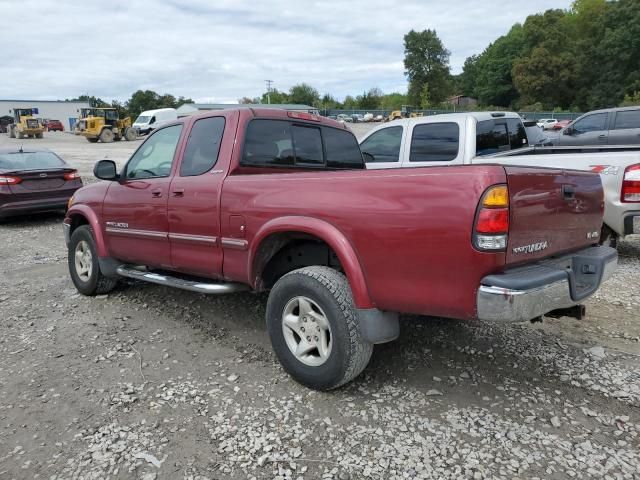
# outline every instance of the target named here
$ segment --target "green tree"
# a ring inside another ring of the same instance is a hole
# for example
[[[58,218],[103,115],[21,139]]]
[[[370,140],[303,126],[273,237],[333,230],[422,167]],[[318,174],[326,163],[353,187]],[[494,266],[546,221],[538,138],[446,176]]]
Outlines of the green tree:
[[[289,99],[288,95],[284,92],[280,92],[280,91],[274,88],[269,93],[265,92],[262,96],[259,103],[266,104],[270,103],[271,104],[284,104],[289,103]]]
[[[305,83],[301,83],[291,87],[289,93],[289,102],[296,104],[302,104],[316,107],[320,105],[320,97],[319,93],[315,88],[310,85]]]
[[[407,95],[402,93],[394,92],[395,93],[390,93],[383,96],[380,103],[380,109],[387,110],[391,111],[400,109],[402,105],[408,104]]]
[[[422,93],[425,84],[429,84],[430,96],[432,103],[439,103],[444,101],[450,93],[450,81],[449,60],[450,52],[444,47],[435,30],[428,29],[421,32],[411,31],[404,36],[404,46],[405,56],[404,60],[405,72],[409,81],[408,99],[413,105],[420,105]]]
[[[431,105],[431,96],[429,86],[426,82],[423,86],[421,93],[419,106],[424,109],[429,108]]]
[[[376,87],[371,89],[363,94],[356,97],[356,101],[358,108],[366,110],[371,110],[379,108],[380,103],[382,98],[384,94],[380,89]]]

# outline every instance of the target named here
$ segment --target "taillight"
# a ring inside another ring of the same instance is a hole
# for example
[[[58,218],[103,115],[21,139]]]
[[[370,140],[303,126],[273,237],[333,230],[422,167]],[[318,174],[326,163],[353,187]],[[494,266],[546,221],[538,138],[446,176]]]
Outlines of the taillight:
[[[625,169],[621,193],[621,202],[640,202],[640,164],[630,166]]]
[[[493,251],[506,249],[509,227],[509,197],[507,185],[498,185],[489,188],[482,196],[478,209],[475,220],[473,240],[475,247],[480,250],[491,250]]]
[[[313,121],[320,121],[320,117],[306,112],[288,111],[287,113],[288,117],[297,119]]]
[[[9,176],[3,175],[5,176],[0,176],[0,185],[16,185],[22,182],[22,178],[15,176]]]
[[[70,181],[74,180],[79,179],[81,178],[79,173],[75,170],[72,170],[74,171],[64,173],[64,178],[66,181]]]

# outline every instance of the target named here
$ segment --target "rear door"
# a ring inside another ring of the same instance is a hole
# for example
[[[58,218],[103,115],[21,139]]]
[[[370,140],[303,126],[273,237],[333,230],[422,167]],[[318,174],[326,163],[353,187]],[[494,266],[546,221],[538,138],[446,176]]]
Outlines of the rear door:
[[[464,156],[464,144],[459,140],[465,137],[465,125],[454,122],[430,122],[426,123],[419,123],[408,126],[407,146],[402,161],[402,167],[413,167],[437,165],[460,164]]]
[[[635,145],[640,144],[640,108],[636,109],[618,111],[611,114],[615,116],[612,120],[608,138],[608,143],[611,145]]]
[[[222,186],[228,166],[228,162],[221,162],[218,158],[231,158],[233,141],[222,142],[225,131],[228,138],[234,137],[238,114],[234,114],[203,118],[194,122],[189,133],[177,174],[173,178],[169,190],[168,205],[169,235],[172,263],[175,269],[188,273],[210,277],[216,277],[222,274],[222,251],[220,243],[220,198]]]
[[[116,258],[133,263],[159,267],[171,267],[171,262],[168,235],[167,205],[170,185],[175,166],[176,151],[183,125],[179,124],[159,129],[142,144],[130,159],[123,171],[123,178],[117,182],[111,182],[103,203],[103,214],[105,233],[111,255]]]
[[[558,140],[559,145],[575,146],[608,144],[608,118],[609,114],[606,112],[600,112],[586,115],[574,123],[570,129],[564,129]]]
[[[510,225],[507,255],[506,259],[508,264],[516,264],[567,252],[598,243],[601,229],[604,204],[602,185],[599,175],[590,172],[545,168],[505,166],[510,199]]]

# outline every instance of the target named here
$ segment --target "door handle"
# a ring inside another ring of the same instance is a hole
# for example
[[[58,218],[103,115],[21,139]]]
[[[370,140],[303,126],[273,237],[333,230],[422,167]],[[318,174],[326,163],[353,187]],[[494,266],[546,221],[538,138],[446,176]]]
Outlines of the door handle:
[[[606,135],[602,134],[604,135],[599,135],[598,138],[606,138]]]
[[[172,196],[177,197],[183,197],[184,195],[185,189],[183,188],[177,188],[172,191]]]
[[[158,188],[151,190],[151,194],[153,198],[158,198],[162,197],[162,189]]]

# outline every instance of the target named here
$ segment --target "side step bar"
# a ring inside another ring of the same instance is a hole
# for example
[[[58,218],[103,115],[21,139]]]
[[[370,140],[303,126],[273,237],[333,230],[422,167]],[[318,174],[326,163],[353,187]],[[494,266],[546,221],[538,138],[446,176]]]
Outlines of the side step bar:
[[[139,270],[121,264],[117,269],[117,273],[121,276],[157,284],[196,292],[206,294],[223,294],[250,290],[248,286],[238,283],[209,283],[202,281],[189,280],[152,272]]]

